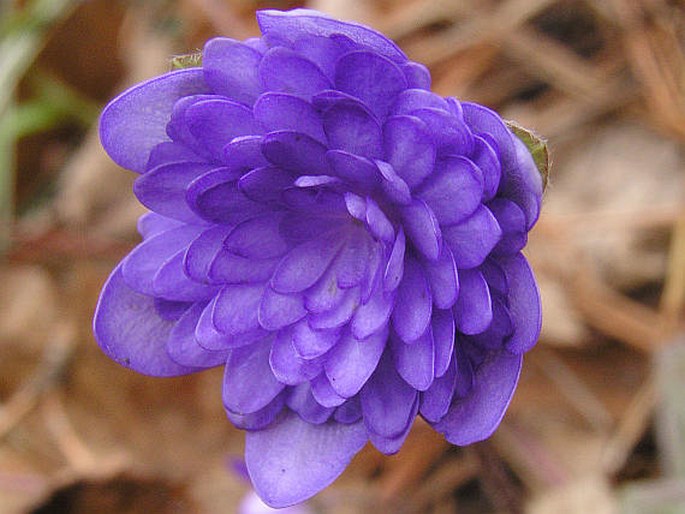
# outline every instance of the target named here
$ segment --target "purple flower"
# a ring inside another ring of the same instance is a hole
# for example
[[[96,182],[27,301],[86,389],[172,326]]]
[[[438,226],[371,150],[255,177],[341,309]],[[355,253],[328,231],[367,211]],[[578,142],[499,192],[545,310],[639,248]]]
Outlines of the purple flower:
[[[101,116],[101,140],[115,162],[140,174],[133,191],[152,212],[140,218],[139,230],[144,240],[113,271],[101,294],[93,325],[98,342],[111,358],[139,373],[170,377],[224,364],[223,402],[230,421],[246,431],[246,462],[256,490],[269,506],[284,507],[311,497],[333,481],[368,440],[387,455],[398,451],[418,414],[454,444],[466,445],[490,436],[500,422],[517,383],[523,354],[537,342],[541,319],[539,296],[531,270],[520,252],[539,213],[543,182],[526,147],[491,109],[431,94],[428,69],[412,61],[391,41],[365,26],[333,20],[311,10],[263,11],[257,14],[263,37],[240,42],[225,38],[212,39],[204,47],[202,67],[175,71],[133,87],[112,101]]]

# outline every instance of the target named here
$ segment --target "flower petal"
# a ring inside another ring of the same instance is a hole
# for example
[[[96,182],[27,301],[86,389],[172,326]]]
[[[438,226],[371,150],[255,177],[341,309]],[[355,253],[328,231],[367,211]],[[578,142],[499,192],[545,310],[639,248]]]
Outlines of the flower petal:
[[[433,172],[436,154],[435,146],[424,122],[417,117],[402,115],[389,117],[384,126],[384,147],[387,161],[391,164],[396,172],[407,184],[412,190]]]
[[[258,310],[258,317],[260,325],[265,329],[271,331],[280,329],[298,321],[304,317],[307,313],[304,307],[304,300],[302,294],[281,294],[275,291],[271,287],[267,287],[264,294]]]
[[[460,270],[459,274],[460,282],[460,292],[453,310],[457,327],[463,334],[475,334],[483,332],[489,326],[492,321],[493,314],[491,298],[489,288],[481,272],[477,270]]]
[[[271,369],[278,380],[283,383],[290,385],[296,385],[310,380],[322,373],[323,365],[320,359],[305,359],[299,355],[295,349],[293,342],[291,329],[280,330],[275,338],[269,359]]]
[[[108,104],[100,119],[100,137],[103,146],[112,159],[121,166],[139,173],[144,173],[151,150],[154,146],[168,139],[166,132],[166,124],[176,101],[184,96],[208,92],[201,69],[188,69],[171,72],[144,82],[122,93]]]
[[[381,359],[376,370],[363,388],[360,394],[364,422],[368,430],[379,435],[392,438],[401,434],[412,421],[412,413],[417,396],[417,391],[403,380],[396,370],[389,352],[386,352]]]
[[[382,133],[380,125],[373,115],[361,103],[349,101],[340,101],[323,113],[323,124],[330,148],[344,151],[371,159],[382,158]]]
[[[226,239],[225,246],[230,252],[242,257],[262,259],[267,259],[282,256],[288,249],[287,245],[280,235],[279,229],[282,215],[277,213],[269,213],[249,219],[236,226]]]
[[[327,152],[326,157],[330,166],[330,174],[341,179],[355,188],[359,188],[365,192],[371,191],[374,187],[380,183],[380,176],[379,171],[374,163],[364,158],[345,151],[335,150]]]
[[[290,11],[264,10],[257,12],[257,19],[261,30],[264,35],[276,35],[290,41],[297,39],[305,35],[314,35],[328,37],[337,34],[344,35],[362,47],[367,47],[398,62],[403,62],[407,60],[406,56],[394,42],[375,30],[357,23],[339,21],[317,11],[306,9],[295,9]]]
[[[325,373],[321,373],[310,382],[312,394],[318,403],[327,407],[337,407],[346,402],[346,398],[338,395],[332,387]]]
[[[391,337],[391,345],[395,367],[400,376],[411,386],[418,391],[424,391],[428,389],[432,383],[435,375],[435,354],[433,334],[431,329],[428,329],[418,340],[408,344],[404,342],[398,337]]]
[[[193,372],[198,369],[180,365],[172,360],[166,352],[166,342],[174,326],[174,322],[164,320],[157,314],[153,298],[133,291],[123,280],[122,271],[123,263],[116,267],[103,287],[94,315],[93,328],[96,340],[104,352],[111,358],[123,366],[144,374],[156,376],[175,376]]]
[[[267,159],[275,165],[285,170],[289,170],[304,175],[331,175],[326,158],[327,148],[317,140],[303,133],[284,130],[269,133],[263,138],[262,150]]]
[[[201,163],[173,162],[152,169],[138,178],[135,182],[133,188],[134,193],[142,204],[161,215],[190,223],[202,223],[201,219],[191,210],[186,201],[186,188],[196,178],[212,169],[211,165]]]
[[[323,143],[327,141],[324,133],[321,119],[318,113],[310,103],[295,95],[285,93],[269,92],[260,97],[254,106],[254,116],[269,132],[274,131],[287,130],[306,134]]]
[[[416,341],[426,330],[429,325],[432,311],[432,297],[425,273],[417,261],[409,256],[405,261],[404,276],[399,286],[392,317],[393,327],[401,339],[406,342]]]
[[[539,336],[541,328],[541,309],[539,292],[531,269],[524,256],[520,253],[504,259],[498,259],[506,275],[509,288],[508,298],[509,302],[508,308],[514,329],[514,332],[506,344],[506,348],[513,353],[524,353],[534,346]]]
[[[427,276],[435,306],[440,309],[449,309],[455,302],[458,296],[459,290],[459,281],[457,269],[453,256],[447,245],[443,245],[440,255],[435,261],[423,261],[423,267]]]
[[[429,260],[433,261],[439,258],[442,245],[442,234],[439,223],[431,209],[426,202],[420,199],[414,199],[410,204],[402,207],[400,211],[405,231],[414,248]]]
[[[441,225],[451,225],[461,222],[470,216],[480,204],[483,193],[483,179],[481,171],[467,158],[451,156],[439,161],[433,174],[425,180],[416,194],[428,204]]]
[[[224,37],[219,37],[209,40],[204,47],[202,57],[202,67],[206,83],[217,93],[248,105],[252,105],[263,88],[257,71],[262,57],[259,52],[240,42]]]
[[[290,250],[281,261],[275,271],[270,283],[274,290],[281,293],[294,293],[303,291],[314,285],[323,274],[339,251],[342,242],[339,237],[335,240],[328,237],[319,237],[297,246]]]
[[[309,100],[314,94],[331,87],[331,83],[324,73],[312,62],[289,49],[284,47],[274,47],[264,55],[259,67],[259,75],[266,89],[270,91],[294,94]]]
[[[312,390],[309,383],[302,383],[292,388],[289,396],[287,400],[287,404],[290,409],[295,412],[305,421],[312,424],[319,425],[326,422],[334,412],[334,407],[325,407],[319,404],[312,394]]]
[[[201,315],[207,303],[198,302],[194,305],[180,318],[171,332],[166,344],[168,355],[176,362],[182,365],[191,367],[206,368],[213,367],[225,364],[231,350],[225,351],[209,351],[199,345],[195,338],[195,329]]]
[[[226,409],[236,413],[243,414],[254,413],[265,407],[284,389],[285,385],[279,382],[272,372],[269,363],[269,355],[271,350],[272,338],[267,338],[260,342],[232,350],[226,364],[223,386],[223,401]]]
[[[361,422],[346,425],[331,421],[321,425],[313,425],[303,420],[295,413],[287,412],[279,420],[262,430],[246,432],[245,457],[249,474],[257,492],[264,502],[275,508],[282,508],[304,501],[319,492],[331,483],[344,471],[351,459],[365,444],[367,440],[366,430]]]
[[[344,55],[337,61],[335,79],[336,88],[357,98],[366,104],[379,119],[383,119],[386,115],[396,96],[407,87],[407,81],[400,68],[389,59],[373,52],[365,51],[355,51]]]
[[[376,368],[385,347],[388,334],[387,330],[382,330],[363,340],[358,340],[350,333],[344,334],[336,345],[327,355],[324,368],[329,381],[336,393],[345,398],[350,398],[359,392]]]
[[[401,226],[399,229],[384,271],[383,282],[383,288],[387,291],[393,291],[400,285],[404,272],[404,260],[406,244],[404,232]]]
[[[464,446],[487,438],[492,434],[500,423],[509,404],[516,386],[520,372],[523,357],[503,351],[490,353],[486,359],[476,371],[475,385],[466,397],[453,402],[448,412],[434,427],[439,432],[444,434],[447,440],[453,444]]]
[[[318,357],[322,355],[332,348],[339,340],[340,334],[338,330],[316,330],[312,328],[306,320],[302,320],[293,327],[292,342],[296,352],[304,359],[310,359]]]
[[[481,264],[499,241],[502,235],[502,231],[493,214],[487,207],[480,205],[470,217],[458,224],[443,227],[443,235],[453,254],[457,265],[459,269],[471,269]]]
[[[445,373],[449,366],[455,359],[454,355],[455,333],[455,321],[451,310],[434,309],[431,324],[433,333],[435,354],[435,376],[440,377]]]
[[[451,404],[456,386],[456,366],[454,361],[451,361],[445,373],[440,377],[435,379],[429,389],[421,394],[420,413],[429,422],[436,423],[442,419],[447,413]]]

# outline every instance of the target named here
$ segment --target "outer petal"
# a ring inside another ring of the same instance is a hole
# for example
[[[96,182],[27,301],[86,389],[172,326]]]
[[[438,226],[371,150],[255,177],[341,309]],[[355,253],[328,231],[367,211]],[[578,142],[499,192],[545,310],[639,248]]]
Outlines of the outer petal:
[[[525,258],[521,253],[499,261],[506,274],[509,287],[509,311],[515,331],[506,344],[507,349],[516,353],[521,353],[527,351],[533,347],[540,334],[542,317],[539,292],[531,269]]]
[[[139,294],[128,287],[123,280],[121,270],[123,264],[119,264],[113,271],[105,285],[96,308],[93,325],[95,337],[99,345],[108,356],[117,362],[140,373],[156,376],[175,376],[194,372],[198,369],[179,365],[169,357],[166,351],[166,342],[174,326],[174,322],[164,320],[157,314],[152,297]]]
[[[281,508],[301,502],[316,494],[335,480],[344,470],[353,456],[363,447],[367,439],[366,430],[361,422],[345,425],[330,421],[321,425],[315,425],[305,422],[296,413],[288,412],[279,420],[263,430],[247,433],[245,455],[248,471],[257,492],[266,503],[275,508]]]
[[[121,166],[139,173],[144,172],[152,148],[158,144],[169,139],[166,133],[166,126],[175,103],[179,98],[189,95],[207,93],[208,89],[204,81],[202,69],[192,68],[173,72],[149,80],[127,90],[110,102],[103,112],[100,121],[100,136],[103,146],[112,159]]]
[[[522,356],[505,352],[491,353],[476,371],[475,384],[471,391],[465,398],[455,401],[445,417],[439,422],[434,425],[435,429],[444,434],[447,440],[454,444],[463,446],[485,439],[491,435],[500,423],[509,404],[517,383],[521,368]]]
[[[227,38],[213,38],[206,43],[203,52],[203,68],[205,80],[216,93],[227,96],[240,102],[251,105],[260,93],[263,87],[260,81],[258,73],[258,67],[261,60],[261,54],[243,43]]]
[[[407,57],[397,45],[383,35],[365,26],[356,23],[344,22],[330,18],[319,12],[306,9],[297,9],[289,11],[264,10],[257,13],[257,19],[261,30],[264,35],[276,35],[292,42],[306,35],[330,36],[334,34],[342,34],[358,44],[370,48],[395,61],[400,62],[406,61]]]

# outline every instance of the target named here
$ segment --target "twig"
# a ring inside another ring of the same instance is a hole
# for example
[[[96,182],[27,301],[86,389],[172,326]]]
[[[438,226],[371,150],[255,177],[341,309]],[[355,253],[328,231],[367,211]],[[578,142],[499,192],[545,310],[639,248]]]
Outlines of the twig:
[[[0,409],[0,439],[4,438],[37,404],[41,396],[58,382],[65,371],[74,348],[74,329],[70,324],[64,323],[57,327],[54,339],[46,345],[41,361],[34,373],[13,395]]]

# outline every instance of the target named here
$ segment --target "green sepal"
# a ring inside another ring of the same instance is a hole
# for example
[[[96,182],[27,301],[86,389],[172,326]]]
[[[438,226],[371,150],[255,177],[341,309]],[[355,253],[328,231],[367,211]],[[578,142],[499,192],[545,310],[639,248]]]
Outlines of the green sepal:
[[[549,150],[547,140],[543,138],[531,130],[524,127],[513,121],[505,121],[507,126],[512,132],[516,136],[521,140],[529,151],[542,178],[543,182],[543,190],[547,187],[550,170],[550,161]]]
[[[198,51],[193,53],[175,56],[171,58],[170,62],[172,70],[176,70],[183,69],[201,67],[202,65],[202,52]]]

